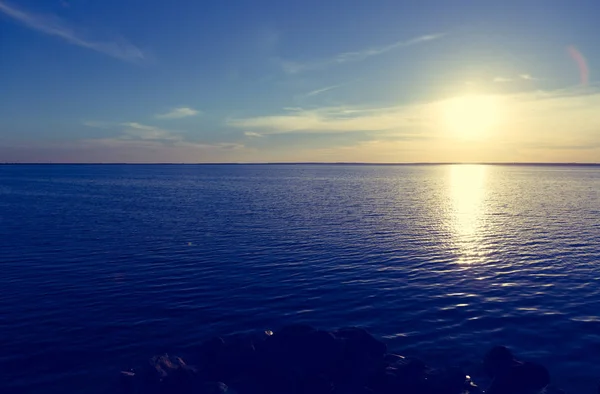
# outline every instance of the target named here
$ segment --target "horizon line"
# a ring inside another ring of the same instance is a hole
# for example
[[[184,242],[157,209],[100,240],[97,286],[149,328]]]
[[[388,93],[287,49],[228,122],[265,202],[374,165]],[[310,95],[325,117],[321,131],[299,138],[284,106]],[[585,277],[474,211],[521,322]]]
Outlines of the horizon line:
[[[0,162],[0,165],[354,165],[385,166],[432,165],[495,165],[520,166],[600,166],[600,162],[586,163],[588,162],[348,162],[344,161],[340,162],[312,162],[308,161],[306,162],[188,162],[190,163],[182,162]]]

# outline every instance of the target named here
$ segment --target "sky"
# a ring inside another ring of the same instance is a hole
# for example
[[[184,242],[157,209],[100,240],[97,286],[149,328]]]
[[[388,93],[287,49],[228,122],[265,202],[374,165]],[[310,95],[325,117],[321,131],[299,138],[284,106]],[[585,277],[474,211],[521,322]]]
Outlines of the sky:
[[[158,162],[181,163],[224,162],[600,162],[600,23],[600,3],[596,0],[508,0],[502,1],[424,0],[419,2],[396,0],[344,1],[289,0],[179,1],[0,0],[0,162]]]

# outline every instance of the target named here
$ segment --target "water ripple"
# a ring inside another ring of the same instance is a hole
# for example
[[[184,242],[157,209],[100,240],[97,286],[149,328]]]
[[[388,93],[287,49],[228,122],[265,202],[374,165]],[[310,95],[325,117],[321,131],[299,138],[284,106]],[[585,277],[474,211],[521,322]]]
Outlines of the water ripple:
[[[549,365],[555,381],[576,391],[589,391],[596,383],[594,354],[600,351],[600,274],[597,260],[600,253],[600,170],[589,167],[411,166],[0,166],[0,260],[1,264],[0,337],[9,339],[0,356],[0,369],[7,373],[9,387],[32,393],[64,392],[110,392],[115,370],[163,351],[183,353],[210,335],[275,328],[290,322],[302,322],[328,328],[350,325],[364,326],[385,339],[395,351],[445,363],[471,366],[491,344],[506,344],[527,357]]]

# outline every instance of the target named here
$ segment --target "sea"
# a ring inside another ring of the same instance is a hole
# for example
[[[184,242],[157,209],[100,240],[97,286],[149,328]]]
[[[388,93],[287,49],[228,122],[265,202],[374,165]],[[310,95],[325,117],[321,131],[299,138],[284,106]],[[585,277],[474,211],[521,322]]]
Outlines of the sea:
[[[0,393],[114,393],[120,370],[146,363],[154,354],[182,355],[212,336],[272,330],[294,322],[328,329],[359,325],[387,343],[391,352],[420,358],[432,366],[459,365],[476,375],[483,355],[494,345],[507,345],[518,357],[547,365],[554,384],[570,393],[595,393],[600,377],[600,166],[538,165],[53,165],[0,165]]]

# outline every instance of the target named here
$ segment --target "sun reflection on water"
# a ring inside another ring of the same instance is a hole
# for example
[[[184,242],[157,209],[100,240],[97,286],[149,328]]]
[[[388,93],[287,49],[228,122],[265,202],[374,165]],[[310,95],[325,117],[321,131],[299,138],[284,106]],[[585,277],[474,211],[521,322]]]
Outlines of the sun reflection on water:
[[[454,238],[454,242],[462,256],[461,261],[468,262],[472,262],[476,257],[479,248],[480,232],[482,229],[482,224],[485,214],[485,184],[486,166],[482,165],[451,165],[449,169],[450,225]]]

